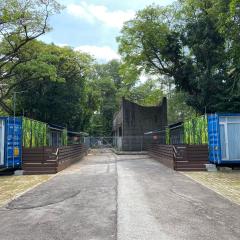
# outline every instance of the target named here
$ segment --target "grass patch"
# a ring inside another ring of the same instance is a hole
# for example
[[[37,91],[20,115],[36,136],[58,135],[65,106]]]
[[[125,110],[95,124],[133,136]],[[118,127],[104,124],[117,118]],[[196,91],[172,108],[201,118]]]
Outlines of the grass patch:
[[[183,174],[187,176],[201,184],[214,191],[228,199],[233,202],[240,205],[240,172],[188,172],[184,172]]]
[[[32,176],[28,175],[30,176],[0,176],[0,206],[2,206],[13,199],[30,189],[37,185],[46,181],[52,177],[51,175],[36,175]]]

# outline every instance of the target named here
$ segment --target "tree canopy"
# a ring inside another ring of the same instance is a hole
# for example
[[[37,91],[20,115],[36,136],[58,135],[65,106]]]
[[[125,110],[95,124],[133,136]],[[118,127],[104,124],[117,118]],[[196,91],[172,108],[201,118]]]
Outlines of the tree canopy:
[[[17,108],[19,115],[22,111],[26,116],[46,122],[55,123],[62,125],[67,125],[70,129],[83,130],[84,126],[88,120],[91,107],[95,110],[94,106],[88,104],[89,99],[86,93],[86,83],[92,67],[93,59],[87,54],[75,51],[67,47],[63,48],[53,45],[48,45],[34,40],[28,47],[28,52],[35,58],[17,69],[18,74],[15,78],[15,82],[19,83],[15,89],[20,92],[23,91],[18,97]],[[28,78],[28,82],[24,80]]]
[[[5,100],[18,83],[14,82],[14,78],[17,74],[16,70],[20,65],[24,65],[27,62],[32,59],[32,55],[25,55],[24,52],[28,46],[28,44],[50,30],[48,23],[48,20],[51,15],[60,11],[62,7],[54,0],[34,0],[30,1],[26,0],[9,0],[0,2],[0,104],[3,109],[9,113],[12,113],[12,109],[6,104]]]
[[[239,43],[238,39],[239,29],[239,1],[211,0],[205,0],[201,1],[193,0],[180,0],[176,3],[166,7],[162,7],[155,5],[150,6],[138,12],[135,19],[128,21],[123,28],[120,37],[118,38],[119,46],[119,50],[123,58],[124,63],[145,71],[152,74],[167,76],[170,82],[173,78],[176,89],[186,93],[186,102],[200,113],[222,111],[238,111],[240,101],[239,94],[239,73],[238,69],[239,53]]]
[[[208,112],[238,112],[240,104],[240,84],[239,80],[240,58],[239,28],[240,24],[240,0],[179,0],[172,4],[164,7],[153,4],[137,12],[136,17],[125,23],[117,40],[119,44],[119,49],[122,59],[99,64],[90,54],[77,51],[70,47],[62,47],[41,42],[38,38],[45,33],[51,30],[48,21],[51,15],[60,12],[63,7],[54,0],[11,0],[0,2],[0,101],[1,113],[12,114],[13,110],[12,92],[21,92],[17,97],[16,105],[17,115],[23,115],[36,119],[65,126],[74,131],[86,131],[93,135],[111,135],[113,116],[118,109],[123,97],[142,105],[159,105],[163,96],[168,96],[168,118],[170,123],[182,120],[193,115]]]

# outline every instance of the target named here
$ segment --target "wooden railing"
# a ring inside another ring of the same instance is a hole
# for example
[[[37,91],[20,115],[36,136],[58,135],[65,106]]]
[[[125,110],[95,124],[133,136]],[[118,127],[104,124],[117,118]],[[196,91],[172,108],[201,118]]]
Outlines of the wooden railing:
[[[165,165],[169,167],[174,169],[174,156],[173,158],[174,153],[173,146],[171,145],[166,145],[152,144],[154,145],[150,145],[147,150],[148,150],[148,154],[152,157],[158,160]]]
[[[180,171],[201,171],[206,170],[205,166],[208,162],[208,145],[158,145],[154,144],[149,147],[148,150],[149,155],[158,160],[165,165],[172,168],[172,169]]]
[[[23,148],[23,157],[22,155],[23,162],[22,167],[24,171],[24,174],[53,174],[58,172],[64,169],[70,165],[74,162],[81,159],[86,155],[88,150],[86,146],[82,144],[76,144],[78,145],[73,145],[56,148],[47,147],[31,148]]]

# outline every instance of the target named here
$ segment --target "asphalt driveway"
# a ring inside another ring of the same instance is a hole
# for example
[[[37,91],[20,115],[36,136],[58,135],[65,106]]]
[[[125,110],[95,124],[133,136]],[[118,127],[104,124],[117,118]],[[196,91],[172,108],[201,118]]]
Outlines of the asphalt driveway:
[[[141,239],[155,240],[182,239],[186,240],[209,239],[234,240],[240,239],[240,207],[179,173],[176,173],[157,162],[145,156],[118,156],[104,149],[102,152],[98,151],[90,155],[83,160],[67,169],[50,180],[35,188],[0,209],[0,240],[7,240],[76,240],[108,240],[112,239],[127,240]]]

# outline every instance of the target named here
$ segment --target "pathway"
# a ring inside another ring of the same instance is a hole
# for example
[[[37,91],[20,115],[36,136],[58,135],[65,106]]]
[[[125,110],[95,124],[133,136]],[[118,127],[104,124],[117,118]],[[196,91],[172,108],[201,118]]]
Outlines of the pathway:
[[[94,152],[80,162],[72,166],[48,181],[37,187],[0,209],[0,240],[7,240],[108,240],[112,239],[127,240],[193,240],[203,239],[240,240],[240,207],[235,204],[179,173],[174,172],[157,162],[145,156],[135,155],[130,156],[126,155],[118,156],[106,150]]]

